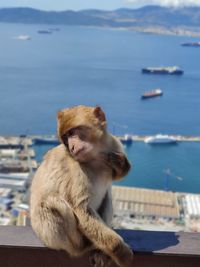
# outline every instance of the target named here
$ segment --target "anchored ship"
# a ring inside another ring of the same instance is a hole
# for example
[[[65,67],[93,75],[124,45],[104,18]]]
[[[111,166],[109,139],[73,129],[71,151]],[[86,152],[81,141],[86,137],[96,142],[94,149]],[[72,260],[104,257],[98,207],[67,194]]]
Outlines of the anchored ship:
[[[158,88],[159,89],[156,89],[146,92],[143,94],[142,93],[141,99],[146,99],[159,96],[162,96],[163,94],[162,90]]]
[[[181,46],[194,47],[200,47],[200,42],[185,42],[187,43],[182,43]]]
[[[171,74],[180,75],[184,73],[183,69],[182,71],[178,66],[169,66],[167,67],[150,67],[142,68],[142,73],[147,74]]]
[[[13,38],[16,39],[26,41],[27,40],[31,40],[31,37],[28,35],[20,35],[16,37]]]
[[[48,30],[38,30],[38,33],[41,34],[52,34],[52,31]]]

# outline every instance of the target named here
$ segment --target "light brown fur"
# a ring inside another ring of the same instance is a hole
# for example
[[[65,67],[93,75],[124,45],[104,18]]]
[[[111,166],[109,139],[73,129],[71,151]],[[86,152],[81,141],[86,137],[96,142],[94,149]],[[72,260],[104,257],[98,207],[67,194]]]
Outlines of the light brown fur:
[[[131,265],[133,255],[131,249],[127,246],[119,235],[110,228],[112,216],[111,183],[113,180],[122,178],[128,171],[130,166],[119,141],[106,131],[106,121],[105,116],[101,109],[91,107],[79,106],[64,110],[58,113],[58,135],[63,144],[56,147],[48,152],[34,177],[31,188],[31,197],[30,210],[32,226],[36,233],[47,246],[58,250],[62,249],[68,252],[72,256],[79,256],[87,251],[91,251],[91,262],[94,267],[99,267],[108,266],[112,258],[119,266],[127,267]],[[85,126],[89,127],[89,140],[94,146],[89,155],[87,160],[80,161],[75,159],[71,154],[69,149],[71,142],[76,146],[78,142],[67,136],[69,130],[80,126]]]

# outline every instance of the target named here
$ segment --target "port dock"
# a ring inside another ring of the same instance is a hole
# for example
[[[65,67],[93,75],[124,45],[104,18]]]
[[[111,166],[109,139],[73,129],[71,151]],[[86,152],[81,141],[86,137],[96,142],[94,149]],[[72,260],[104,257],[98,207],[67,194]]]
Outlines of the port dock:
[[[42,144],[52,144],[56,145],[60,143],[57,139],[55,135],[38,135],[36,136],[29,136],[31,143]],[[121,141],[125,143],[128,141],[144,142],[145,140],[146,139],[155,135],[138,135],[126,134],[122,136],[118,135],[116,135]],[[169,136],[174,138],[179,142],[200,142],[200,134],[199,136],[187,135],[169,135]]]
[[[200,136],[196,136],[188,135],[189,136],[183,135],[169,135],[174,138],[179,142],[200,142]],[[149,135],[130,135],[130,137],[132,140],[133,141],[140,142],[144,142],[145,140],[146,139],[150,137]],[[121,141],[125,141],[125,140],[124,136],[118,136]]]
[[[200,231],[200,196],[193,195],[179,196],[170,192],[163,192],[152,190],[132,188],[117,188],[116,186],[112,188],[116,214],[115,225],[125,228],[151,228],[155,225],[156,229],[160,225],[161,230],[163,225],[174,230],[181,230],[185,228],[190,231]],[[33,135],[31,136],[0,136],[0,216],[0,224],[17,224],[22,225],[21,221],[25,221],[27,216],[27,212],[21,205],[28,206],[27,197],[30,184],[35,171],[39,163],[36,161],[34,149],[38,146],[43,145],[57,146],[60,142],[55,135]],[[117,136],[125,146],[132,145],[134,146],[134,142],[143,142],[151,136],[145,135],[136,135],[126,134],[123,136]],[[177,140],[177,142],[200,142],[200,136],[195,136],[169,135]],[[184,227],[178,225],[182,216],[181,212],[185,205],[179,206],[179,202],[188,204],[185,213],[188,217],[180,223],[184,223]],[[193,218],[198,221],[198,228],[193,222]],[[1,193],[8,189],[10,193],[2,194]],[[146,223],[140,217],[145,215]],[[170,223],[171,219],[179,222],[177,223]],[[193,210],[193,205],[197,205],[197,207]],[[134,221],[131,216],[135,217]],[[198,215],[196,210],[199,210]],[[198,205],[194,203],[199,203]]]

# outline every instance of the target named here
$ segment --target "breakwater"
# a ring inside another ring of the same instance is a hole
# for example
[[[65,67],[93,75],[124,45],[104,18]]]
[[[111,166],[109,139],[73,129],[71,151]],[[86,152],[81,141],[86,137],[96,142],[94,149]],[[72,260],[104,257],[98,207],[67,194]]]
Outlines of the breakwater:
[[[188,135],[189,136],[183,135],[170,135],[170,137],[172,137],[176,139],[177,141],[184,142],[200,142],[200,136],[196,136]],[[129,137],[132,141],[143,142],[148,138],[152,136],[146,135],[130,135]],[[127,141],[126,136],[119,136],[119,139],[123,141]]]

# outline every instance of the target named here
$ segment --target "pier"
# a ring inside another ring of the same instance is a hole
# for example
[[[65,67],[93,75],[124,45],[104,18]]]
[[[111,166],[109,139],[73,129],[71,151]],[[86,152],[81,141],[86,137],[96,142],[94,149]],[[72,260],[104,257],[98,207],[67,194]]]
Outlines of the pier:
[[[29,136],[28,139],[30,143],[44,144],[52,144],[57,145],[60,143],[57,138],[56,135],[39,135],[35,136]],[[143,142],[148,138],[156,135],[138,135],[126,134],[122,136],[115,135],[124,143],[126,143],[132,141],[139,142]],[[200,142],[200,136],[186,135],[172,135],[164,134],[174,138],[179,142]]]
[[[200,142],[200,136],[184,135],[169,135],[169,136],[174,138],[179,142]],[[146,139],[154,135],[148,136],[150,135],[130,135],[130,137],[132,140],[133,141],[140,142],[144,142],[145,140]],[[123,136],[118,136],[121,141],[126,141],[125,137]]]
[[[115,225],[125,228],[156,229],[166,227],[175,231],[185,229],[189,231],[196,231],[200,232],[200,195],[195,195],[183,194],[179,195],[175,193],[156,190],[152,190],[144,189],[119,187],[113,186],[113,198],[115,214]],[[16,224],[19,215],[22,209],[19,205],[28,203],[26,198],[32,177],[39,163],[36,161],[34,149],[38,146],[43,145],[50,145],[49,148],[61,144],[55,135],[34,135],[32,136],[14,136],[10,137],[4,136],[0,136],[0,191],[9,189],[13,193],[3,198],[1,206],[4,207],[0,213],[4,216],[0,219],[0,224]],[[151,136],[143,135],[134,135],[126,134],[123,136],[117,136],[125,146],[132,145],[134,146],[134,142],[143,142]],[[179,142],[200,142],[200,136],[195,136],[169,135],[169,137],[174,137]],[[179,203],[187,203],[187,211],[184,205]],[[196,208],[193,210],[193,205]],[[184,209],[184,214],[181,213]],[[192,221],[195,220],[195,225]],[[14,210],[14,216],[12,213]]]

